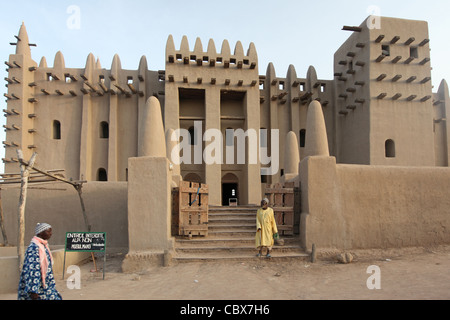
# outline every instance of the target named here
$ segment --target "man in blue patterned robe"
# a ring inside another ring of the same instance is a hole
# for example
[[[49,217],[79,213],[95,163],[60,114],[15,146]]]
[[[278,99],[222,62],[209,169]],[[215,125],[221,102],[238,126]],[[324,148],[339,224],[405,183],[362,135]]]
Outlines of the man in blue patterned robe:
[[[45,223],[41,223],[36,226],[35,231],[35,236],[32,240],[26,251],[18,289],[18,300],[61,300],[62,298],[56,288],[54,276],[52,269],[53,263],[53,259],[48,245],[48,241],[52,234],[52,230],[51,226]]]

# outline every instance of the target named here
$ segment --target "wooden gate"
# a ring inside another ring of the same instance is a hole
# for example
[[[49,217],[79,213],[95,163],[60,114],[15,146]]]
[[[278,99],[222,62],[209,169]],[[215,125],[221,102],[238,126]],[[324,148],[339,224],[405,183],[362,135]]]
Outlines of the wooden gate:
[[[208,186],[209,185],[185,181],[181,181],[179,188],[173,188],[172,195],[172,234],[185,236],[192,235],[196,235],[207,236],[208,232]]]
[[[286,183],[284,186],[280,183],[272,185],[268,185],[265,190],[265,194],[270,202],[269,206],[273,208],[279,234],[284,235],[288,235],[299,234],[300,209],[301,211],[300,202],[300,192],[299,188],[294,186],[294,183]]]

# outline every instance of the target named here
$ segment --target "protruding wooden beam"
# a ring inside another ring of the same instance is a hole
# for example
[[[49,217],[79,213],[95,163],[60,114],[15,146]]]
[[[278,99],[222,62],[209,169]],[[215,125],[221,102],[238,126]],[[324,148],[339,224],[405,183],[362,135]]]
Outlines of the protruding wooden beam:
[[[428,42],[429,44],[430,39],[424,39],[419,45],[419,46],[423,46],[427,44]]]
[[[133,84],[131,83],[129,83],[127,84],[130,89],[134,95],[135,93],[136,95],[137,91]]]
[[[187,76],[183,76],[183,83],[188,83],[188,77]]]
[[[422,84],[429,82],[431,79],[431,77],[426,77],[421,81],[421,85]]]
[[[380,56],[379,55],[375,61],[378,63],[382,61],[386,58],[386,55],[382,54]]]
[[[404,63],[406,64],[410,64],[415,58],[410,56],[408,59],[406,59]]]
[[[356,47],[360,48],[364,48],[366,46],[365,43],[358,43],[357,42]]]
[[[379,35],[375,40],[376,43],[380,43],[385,37],[385,35]]]
[[[416,40],[415,39],[414,37],[410,37],[405,43],[405,45],[409,45]]]
[[[46,95],[50,95],[50,93],[45,89],[41,89],[41,93],[42,92]]]
[[[364,104],[365,103],[365,99],[355,99],[355,103]]]
[[[202,78],[200,77],[198,78],[197,79],[197,84],[202,84]]]
[[[392,40],[389,42],[392,44],[394,44],[399,41],[397,40],[400,40],[400,36],[394,36]]]
[[[225,85],[229,85],[230,83],[230,79],[225,79]]]
[[[425,58],[418,64],[423,65],[424,65],[431,60],[430,59],[430,58],[427,57]]]
[[[382,93],[378,95],[377,98],[378,99],[384,99],[387,95],[387,93]]]
[[[102,90],[106,93],[108,92],[108,89],[103,82],[99,82],[98,84]]]
[[[56,89],[55,92],[59,95],[61,96],[64,95],[59,89]]]
[[[398,74],[394,76],[392,80],[392,82],[396,82],[403,77],[401,76],[403,75]]]
[[[35,98],[30,98],[29,97],[28,102],[32,103],[36,103],[39,101]]]
[[[417,96],[418,95],[411,95],[405,100],[410,101],[414,100]]]
[[[424,102],[425,102],[429,100],[429,98],[430,100],[432,96],[430,95],[426,95],[428,96],[425,96],[419,101]]]
[[[216,83],[216,78],[211,78],[210,84],[211,83],[213,85],[217,84]]]
[[[170,75],[168,76],[169,82],[174,82],[174,76],[173,75]]]
[[[397,56],[392,60],[392,64],[393,62],[394,64],[401,60],[402,56]]]
[[[355,110],[356,109],[356,105],[348,105],[346,108],[350,110]]]
[[[381,81],[387,77],[387,75],[386,74],[383,74],[379,75],[376,79],[377,81]]]
[[[238,86],[242,86],[243,84],[243,80],[238,80]]]
[[[408,83],[410,83],[417,79],[417,77],[416,76],[412,76],[410,77],[405,81]]]
[[[342,30],[345,31],[360,32],[362,31],[362,28],[357,26],[343,26]]]
[[[339,114],[343,115],[347,115],[348,113],[348,111],[342,110],[343,111],[339,111]]]
[[[357,66],[364,67],[366,63],[362,61],[356,61],[355,65]]]
[[[402,95],[403,94],[397,93],[392,97],[392,100],[398,100]]]
[[[74,92],[76,91],[70,90],[69,93],[73,96],[75,97],[76,96],[78,95]]]
[[[121,93],[126,94],[127,92],[127,91],[123,89],[120,85],[116,84],[114,84],[115,87],[121,91]]]

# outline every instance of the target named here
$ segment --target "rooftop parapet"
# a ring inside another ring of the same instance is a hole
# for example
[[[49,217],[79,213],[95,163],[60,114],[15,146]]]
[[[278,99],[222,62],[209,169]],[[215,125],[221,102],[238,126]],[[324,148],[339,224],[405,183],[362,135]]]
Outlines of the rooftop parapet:
[[[216,51],[216,47],[214,42],[211,38],[208,43],[207,51],[203,51],[203,46],[200,38],[197,38],[192,52],[190,49],[187,36],[183,36],[179,50],[176,50],[174,43],[173,36],[169,35],[166,46],[166,62],[169,63],[197,64],[199,66],[205,65],[214,66],[217,64],[221,64],[225,68],[229,68],[231,65],[235,65],[238,69],[242,69],[246,67],[250,69],[256,69],[258,60],[255,45],[251,42],[246,55],[244,52],[243,45],[239,40],[236,44],[235,49],[233,54],[231,54],[230,46],[227,39],[223,41],[220,54]]]

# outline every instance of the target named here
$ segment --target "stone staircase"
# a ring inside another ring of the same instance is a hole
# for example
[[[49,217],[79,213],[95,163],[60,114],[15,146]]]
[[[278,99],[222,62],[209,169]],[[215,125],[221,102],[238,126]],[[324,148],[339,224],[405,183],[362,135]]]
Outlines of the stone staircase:
[[[220,207],[210,206],[208,220],[208,237],[196,236],[189,239],[188,237],[177,237],[175,244],[175,253],[172,260],[177,263],[207,261],[246,261],[258,259],[256,256],[257,252],[255,245],[256,219],[256,213],[257,207],[253,206],[229,207]],[[282,236],[280,237],[285,241],[283,246],[275,245],[271,254],[272,256],[271,260],[281,261],[279,260],[301,259],[305,260],[310,259],[310,255],[305,252],[299,245],[299,239],[295,236]],[[267,260],[264,256],[259,259]]]

